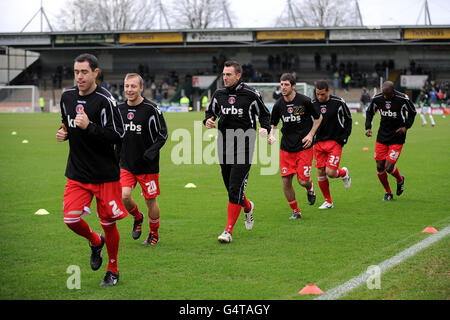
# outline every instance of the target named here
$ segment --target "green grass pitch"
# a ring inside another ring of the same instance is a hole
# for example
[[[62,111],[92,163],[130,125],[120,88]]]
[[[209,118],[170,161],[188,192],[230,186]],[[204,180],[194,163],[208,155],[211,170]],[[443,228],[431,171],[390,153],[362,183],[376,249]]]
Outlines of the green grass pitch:
[[[227,196],[218,165],[172,164],[171,151],[178,142],[169,140],[176,128],[186,128],[192,133],[194,120],[203,120],[202,113],[165,114],[169,130],[169,138],[161,153],[160,180],[161,194],[158,198],[161,210],[160,244],[152,248],[140,246],[148,231],[148,218],[144,221],[143,234],[137,242],[131,238],[132,216],[117,223],[121,236],[119,255],[120,283],[112,289],[98,286],[106,269],[106,247],[103,266],[95,273],[89,266],[90,250],[86,241],[69,230],[63,222],[62,205],[68,144],[56,142],[55,135],[60,123],[59,114],[0,114],[0,215],[0,299],[160,299],[226,300],[230,299],[283,300],[313,299],[297,293],[307,284],[314,284],[326,291],[364,272],[369,266],[380,263],[428,236],[421,232],[427,225],[441,230],[449,224],[449,200],[450,120],[436,115],[436,127],[422,127],[419,116],[410,131],[398,164],[399,171],[407,178],[404,194],[387,203],[381,201],[384,191],[377,178],[373,156],[375,138],[364,137],[364,120],[360,114],[354,115],[353,131],[348,143],[344,148],[341,165],[349,168],[353,184],[347,191],[339,179],[329,181],[335,208],[324,212],[316,208],[324,201],[317,184],[317,171],[313,168],[312,177],[316,187],[317,199],[315,206],[308,206],[304,189],[296,185],[296,195],[304,217],[300,220],[290,221],[291,211],[283,195],[279,169],[276,175],[260,175],[263,164],[252,165],[246,194],[255,204],[253,231],[245,230],[242,213],[235,228],[232,243],[227,246],[216,241],[226,222]],[[421,254],[401,264],[399,269],[381,276],[382,290],[369,290],[364,286],[343,298],[358,299],[448,299],[450,283],[448,276],[448,237]],[[81,273],[81,289],[68,289],[67,281],[71,274],[66,272],[70,265],[79,266]],[[93,230],[102,232],[96,213],[85,218]],[[146,207],[137,187],[133,195],[142,211]],[[50,215],[40,216],[33,214],[40,208],[48,210]],[[379,116],[374,118],[374,131],[378,130]],[[196,189],[183,188],[189,182],[196,184]],[[393,191],[396,187],[394,178],[389,177]],[[95,200],[90,208],[95,212]]]

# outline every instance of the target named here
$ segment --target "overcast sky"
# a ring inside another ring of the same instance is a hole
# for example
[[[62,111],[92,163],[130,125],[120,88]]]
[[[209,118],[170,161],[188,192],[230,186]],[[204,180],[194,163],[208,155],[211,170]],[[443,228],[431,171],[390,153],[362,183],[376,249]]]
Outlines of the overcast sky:
[[[359,4],[363,20],[364,25],[372,26],[385,25],[407,25],[424,24],[424,14],[423,10],[424,0],[359,0]],[[276,19],[286,7],[287,0],[230,0],[231,4],[231,9],[235,14],[237,18],[235,26],[239,28],[254,27],[273,27]],[[39,11],[41,0],[0,0],[0,10],[1,14],[0,25],[0,32],[20,32],[31,19],[35,13]],[[428,0],[432,24],[437,25],[450,25],[450,0]],[[65,0],[43,0],[43,7],[51,23],[55,26],[56,16],[67,1]],[[40,31],[40,17],[38,14],[29,26],[24,30],[29,32],[36,31]],[[44,20],[44,31],[48,29]]]

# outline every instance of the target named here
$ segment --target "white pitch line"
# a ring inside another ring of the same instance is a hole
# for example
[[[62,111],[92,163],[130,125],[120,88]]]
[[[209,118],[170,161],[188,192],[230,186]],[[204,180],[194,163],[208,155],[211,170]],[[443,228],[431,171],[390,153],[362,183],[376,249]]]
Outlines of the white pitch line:
[[[416,244],[408,248],[391,258],[384,261],[378,265],[382,274],[389,269],[399,264],[408,258],[412,256],[448,235],[450,232],[450,225],[445,228],[437,233],[430,236]],[[341,285],[327,291],[320,296],[313,300],[335,300],[346,294],[352,290],[357,288],[367,281],[371,274],[365,272],[353,278]]]

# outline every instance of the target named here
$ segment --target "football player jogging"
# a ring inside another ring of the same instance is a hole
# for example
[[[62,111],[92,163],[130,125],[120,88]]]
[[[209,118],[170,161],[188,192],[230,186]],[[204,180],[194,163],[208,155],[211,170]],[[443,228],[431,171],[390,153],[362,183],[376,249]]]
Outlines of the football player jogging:
[[[316,82],[315,89],[316,98],[312,102],[317,111],[322,115],[323,119],[319,128],[316,133],[316,142],[314,146],[314,150],[315,166],[318,171],[318,183],[325,200],[325,201],[318,209],[330,209],[334,207],[330,191],[328,178],[342,178],[345,188],[350,188],[351,180],[347,167],[339,168],[343,147],[348,141],[352,128],[352,119],[350,111],[344,100],[330,93],[327,81],[321,80]]]
[[[387,173],[395,177],[397,184],[396,195],[399,196],[403,193],[405,185],[405,177],[401,175],[396,165],[405,142],[407,130],[413,125],[416,114],[415,106],[409,99],[407,95],[394,90],[394,84],[390,81],[385,81],[382,86],[382,92],[374,96],[369,107],[366,112],[366,120],[365,125],[367,138],[372,136],[372,120],[377,110],[379,111],[381,118],[375,146],[375,157],[377,174],[380,181],[385,190],[385,195],[382,201],[388,201],[393,199],[393,195],[389,183]]]
[[[251,165],[256,137],[256,115],[258,116],[261,127],[258,132],[264,137],[270,132],[270,113],[263,101],[259,92],[241,81],[242,69],[239,63],[235,61],[225,61],[223,73],[224,88],[217,89],[211,98],[210,104],[206,110],[204,123],[207,128],[216,128],[215,120],[218,120],[218,149],[219,159],[223,181],[228,192],[227,224],[223,232],[217,239],[223,243],[231,243],[233,229],[243,206],[245,217],[245,226],[247,230],[252,230],[254,223],[253,217],[254,203],[246,198],[245,191]]]
[[[322,115],[319,114],[313,106],[310,98],[295,91],[296,85],[296,79],[291,73],[286,73],[281,76],[280,81],[282,97],[277,100],[273,108],[271,116],[271,129],[268,143],[273,144],[276,140],[274,136],[278,124],[281,118],[283,125],[281,130],[282,134],[280,149],[280,168],[282,179],[284,193],[289,205],[293,211],[292,216],[288,219],[297,219],[301,218],[301,213],[295,195],[295,191],[292,183],[294,175],[297,175],[297,179],[300,185],[306,189],[308,204],[313,205],[316,198],[312,181],[310,177],[313,157],[313,142],[314,136],[322,120]]]
[[[421,106],[419,114],[422,121],[422,126],[428,125],[425,117],[427,114],[429,118],[432,126],[433,127],[435,126],[435,122],[431,111],[430,99],[428,94],[423,88],[420,94],[416,103],[419,102],[420,106]]]
[[[156,197],[160,194],[159,183],[159,157],[160,150],[167,140],[168,132],[164,118],[158,106],[141,95],[144,89],[144,83],[142,77],[135,73],[129,73],[124,80],[124,91],[128,100],[118,106],[124,120],[125,134],[121,147],[120,156],[120,177],[123,201],[127,210],[135,218],[132,230],[132,236],[136,241],[141,235],[144,216],[139,210],[136,203],[132,197],[132,191],[139,182],[148,209],[149,225],[149,235],[142,245],[156,245],[159,241],[160,209]]]
[[[90,265],[93,270],[98,270],[102,264],[102,248],[106,244],[109,259],[106,273],[100,286],[114,286],[119,280],[119,273],[117,264],[120,235],[116,226],[116,221],[125,218],[128,214],[122,201],[121,192],[119,163],[117,157],[115,148],[121,141],[124,135],[124,128],[122,118],[112,95],[104,88],[97,86],[96,81],[99,71],[97,58],[89,54],[83,54],[74,59],[74,74],[76,86],[63,92],[60,103],[62,119],[62,125],[56,135],[57,142],[69,141],[69,153],[65,175],[68,179],[65,188],[63,204],[64,222],[75,233],[89,240],[91,249]],[[105,236],[93,232],[89,226],[81,217],[91,213],[90,205],[94,195],[96,197],[97,207],[97,212]]]

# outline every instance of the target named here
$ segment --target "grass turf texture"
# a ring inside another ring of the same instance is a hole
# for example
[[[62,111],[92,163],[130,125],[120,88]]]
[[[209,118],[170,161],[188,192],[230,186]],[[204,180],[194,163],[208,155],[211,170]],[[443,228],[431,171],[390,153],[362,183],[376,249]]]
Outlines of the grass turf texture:
[[[316,209],[324,201],[317,184],[317,171],[313,167],[312,174],[318,199],[313,207],[307,204],[305,190],[296,184],[296,195],[304,217],[300,220],[288,220],[291,211],[283,195],[280,174],[261,176],[259,164],[252,166],[246,194],[255,204],[255,225],[252,231],[245,230],[242,212],[235,228],[232,243],[225,246],[216,240],[226,224],[227,196],[218,165],[173,165],[170,152],[176,143],[169,140],[174,129],[183,127],[193,132],[193,121],[204,119],[201,113],[165,114],[169,130],[169,139],[161,153],[160,180],[161,195],[158,199],[161,211],[160,243],[155,247],[141,247],[148,231],[148,216],[144,221],[143,234],[137,242],[131,238],[132,216],[117,223],[121,236],[119,255],[120,282],[115,288],[100,288],[99,284],[106,270],[107,255],[105,246],[103,266],[95,273],[89,266],[90,251],[87,241],[73,233],[63,224],[62,199],[66,180],[64,174],[69,144],[56,142],[55,134],[59,126],[60,116],[56,114],[0,114],[0,186],[2,191],[0,233],[1,248],[0,299],[270,299],[311,299],[315,297],[298,295],[298,291],[308,284],[314,284],[326,291],[365,271],[368,266],[380,263],[428,236],[420,231],[431,225],[440,230],[450,223],[447,197],[450,190],[448,164],[450,157],[450,120],[435,115],[437,127],[421,127],[419,116],[410,132],[398,164],[401,174],[406,176],[406,189],[403,195],[390,202],[382,202],[384,191],[377,178],[373,156],[375,138],[364,137],[364,120],[361,115],[355,115],[352,135],[344,148],[341,165],[349,168],[353,184],[347,191],[339,179],[329,181],[335,209],[323,211]],[[427,287],[419,299],[448,299],[449,277],[428,277],[420,266],[438,259],[448,269],[448,250],[446,259],[433,256],[444,252],[433,249],[415,259],[408,260],[399,266],[408,265],[407,272],[393,272],[382,277],[382,290],[361,290],[349,297],[359,299],[413,299],[419,297],[412,292],[417,283],[427,279]],[[66,285],[69,275],[66,271],[71,264],[81,268],[81,290],[69,290]],[[95,213],[84,218],[95,232],[103,232]],[[146,208],[138,186],[133,195],[142,212]],[[40,208],[46,208],[51,214],[43,216],[33,215]],[[188,181],[197,185],[197,189],[184,189]],[[379,115],[374,118],[374,133],[378,129]],[[394,193],[396,185],[393,177],[389,178]],[[90,208],[96,212],[95,199]],[[28,144],[20,143],[25,139],[29,140]]]

